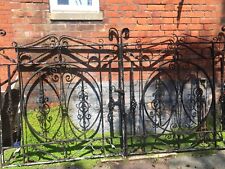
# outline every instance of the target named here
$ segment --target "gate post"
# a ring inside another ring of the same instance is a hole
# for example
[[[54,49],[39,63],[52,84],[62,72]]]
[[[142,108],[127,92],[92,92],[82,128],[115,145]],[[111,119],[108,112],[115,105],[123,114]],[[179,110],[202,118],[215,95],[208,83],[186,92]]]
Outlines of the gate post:
[[[115,28],[111,28],[109,31],[109,40],[112,41],[115,36],[117,43],[118,67],[118,89],[117,89],[114,91],[118,93],[118,98],[119,116],[119,129],[121,138],[120,139],[121,147],[123,150],[123,155],[126,156],[128,155],[127,148],[128,150],[127,143],[127,114],[125,110],[125,101],[124,82],[124,66],[123,62],[124,50],[125,44],[123,43],[123,39],[128,39],[129,37],[129,29],[127,28],[121,29],[123,30],[119,33]]]
[[[2,136],[3,138],[2,133],[2,92],[1,94],[2,87],[1,89],[2,85],[1,78],[0,80],[0,114],[1,112],[0,117],[0,157],[1,155],[0,160],[0,167],[2,168],[4,163],[3,150],[3,140]],[[0,29],[0,36],[4,36],[6,35],[6,31],[5,31],[2,29]],[[0,49],[1,51],[1,47]]]
[[[211,52],[212,62],[212,72],[213,70],[212,74],[213,73],[212,77],[213,75],[212,80],[212,103],[213,119],[213,136],[214,146],[217,147],[217,139],[216,137],[217,133],[216,124],[217,126],[216,121],[216,104],[215,99],[216,101],[215,89],[216,91],[215,86],[215,44],[212,40]]]
[[[225,51],[224,40],[225,36],[224,34],[225,28],[223,25],[222,30],[222,32],[218,34],[219,38],[219,43],[222,43],[222,49],[220,49],[221,55],[220,62],[221,84],[221,94],[220,98],[221,106],[222,115],[221,116],[222,130],[225,130],[225,88],[224,73],[224,49]]]
[[[3,159],[3,146],[2,131],[2,117],[1,119],[2,113],[2,98],[1,89],[2,91],[1,84],[2,86],[1,82],[1,78],[0,80],[0,114],[1,112],[0,117],[0,157],[1,155],[0,162],[0,167],[3,168],[3,162],[4,164]]]
[[[225,85],[224,82],[225,84],[224,79],[224,53],[223,53],[221,58],[220,59],[221,64],[220,65],[221,69],[220,67],[221,75],[221,94],[220,99],[221,103],[222,117],[221,116],[222,120],[222,130],[225,130],[225,95],[224,91],[225,93],[224,89]]]

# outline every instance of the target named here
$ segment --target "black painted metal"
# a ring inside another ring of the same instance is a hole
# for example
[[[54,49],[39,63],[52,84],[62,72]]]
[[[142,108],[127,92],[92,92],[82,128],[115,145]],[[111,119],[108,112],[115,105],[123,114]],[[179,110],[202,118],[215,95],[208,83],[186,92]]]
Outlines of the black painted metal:
[[[2,29],[0,29],[0,36],[5,36],[6,35],[6,31]]]
[[[11,144],[6,148],[1,141],[2,165],[27,165],[76,160],[86,158],[94,158],[114,156],[127,156],[135,154],[142,154],[159,152],[180,152],[207,149],[223,149],[224,119],[225,112],[224,103],[224,34],[220,33],[214,41],[187,42],[182,38],[176,37],[157,43],[128,42],[129,36],[129,29],[125,28],[120,32],[113,28],[108,31],[111,44],[107,44],[102,41],[98,43],[91,43],[86,41],[65,36],[59,37],[50,35],[28,45],[20,46],[14,43],[15,47],[0,47],[0,56],[8,62],[0,66],[0,68],[6,67],[7,79],[1,79],[0,89],[5,89],[8,98],[7,111],[3,111],[6,99],[1,96],[1,115],[7,115],[11,132],[10,137]],[[20,94],[19,104],[15,104],[12,85],[17,83]],[[7,50],[15,50],[17,54],[17,59],[13,59],[7,56]],[[18,146],[9,158],[6,153],[15,146]],[[217,102],[219,93],[221,97],[221,113]],[[18,75],[19,81],[14,77]]]

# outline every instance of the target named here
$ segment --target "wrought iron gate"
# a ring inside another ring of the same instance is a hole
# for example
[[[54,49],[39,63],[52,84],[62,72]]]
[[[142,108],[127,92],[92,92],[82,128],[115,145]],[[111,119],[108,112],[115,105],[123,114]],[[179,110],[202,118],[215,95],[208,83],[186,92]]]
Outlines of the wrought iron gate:
[[[175,36],[168,40],[157,42],[145,43],[138,41],[134,43],[128,42],[129,36],[129,29],[125,28],[120,32],[115,29],[109,29],[109,39],[113,43],[94,43],[66,36],[58,37],[50,35],[25,46],[15,46],[18,57],[16,70],[18,71],[20,99],[19,112],[15,115],[20,119],[17,126],[20,143],[15,151],[10,156],[6,155],[12,148],[1,147],[3,165],[25,165],[75,160],[85,158],[93,158],[115,156],[121,155],[126,156],[136,154],[144,154],[158,152],[191,151],[204,149],[216,149],[223,148],[223,128],[220,119],[224,118],[224,113],[217,113],[216,104],[221,83],[223,83],[223,68],[216,65],[219,61],[223,65],[223,59],[217,59],[218,55],[222,55],[220,47],[224,42],[221,35],[214,42],[187,42],[183,39]],[[13,100],[11,93],[8,100]],[[9,79],[12,77],[9,69]],[[218,79],[222,81],[217,83]]]

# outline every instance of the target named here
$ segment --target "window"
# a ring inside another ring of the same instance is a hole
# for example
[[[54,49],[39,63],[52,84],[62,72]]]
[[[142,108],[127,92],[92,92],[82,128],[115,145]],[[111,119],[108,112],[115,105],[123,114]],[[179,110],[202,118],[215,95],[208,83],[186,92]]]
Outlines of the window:
[[[50,11],[53,12],[66,12],[64,13],[73,12],[99,12],[99,0],[50,0]]]

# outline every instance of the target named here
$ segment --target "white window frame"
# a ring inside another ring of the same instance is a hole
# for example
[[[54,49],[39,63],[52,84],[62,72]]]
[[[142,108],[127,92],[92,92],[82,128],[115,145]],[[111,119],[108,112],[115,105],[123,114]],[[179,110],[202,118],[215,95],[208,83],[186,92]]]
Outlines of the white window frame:
[[[75,0],[69,0],[69,5],[59,5],[57,2],[57,0],[49,0],[50,4],[50,12],[53,13],[58,12],[63,13],[61,12],[66,13],[73,13],[80,12],[78,13],[85,12],[98,12],[100,11],[99,4],[99,0],[92,0],[92,4],[91,6],[77,5]]]

